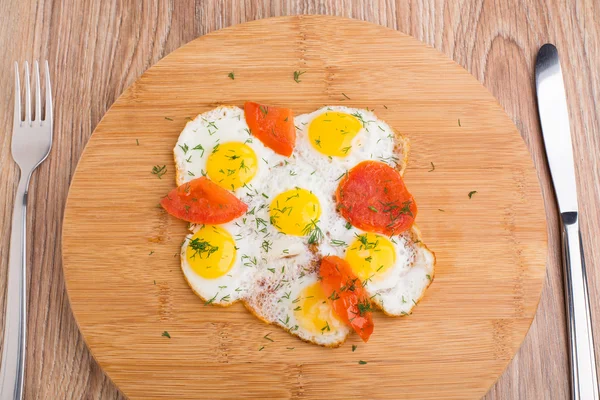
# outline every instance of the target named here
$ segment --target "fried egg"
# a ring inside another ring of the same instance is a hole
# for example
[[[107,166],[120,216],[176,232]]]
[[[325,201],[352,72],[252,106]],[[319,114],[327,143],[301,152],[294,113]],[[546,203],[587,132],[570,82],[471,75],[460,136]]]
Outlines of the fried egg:
[[[207,176],[222,187],[235,193],[253,181],[266,179],[268,172],[268,168],[261,168],[261,163],[282,161],[285,157],[275,154],[258,140],[252,137],[241,108],[233,106],[222,106],[200,115],[187,123],[180,135],[173,151],[176,167],[176,178],[177,186],[201,176]]]
[[[420,234],[415,225],[411,231],[391,237],[359,230],[346,221],[338,212],[334,194],[342,177],[353,167],[364,160],[377,160],[388,164],[402,173],[406,165],[409,143],[370,110],[333,106],[295,117],[296,142],[292,157],[281,156],[253,137],[245,120],[244,111],[237,107],[224,106],[200,115],[186,125],[174,149],[178,186],[203,175],[233,193],[249,207],[244,216],[222,225],[193,225],[181,249],[181,266],[188,284],[207,304],[228,305],[239,300],[261,320],[279,326],[304,340],[326,346],[336,346],[344,341],[352,329],[336,316],[318,281],[318,268],[321,257],[333,254],[346,259],[376,305],[389,315],[408,315],[431,282],[434,272],[435,257],[420,240]]]
[[[235,240],[241,237],[241,229],[234,224],[229,223],[221,225],[193,225],[191,233],[187,235],[182,245],[180,257],[182,270],[186,280],[193,290],[206,304],[229,305],[242,298],[247,292],[248,284],[251,280],[252,270],[245,265],[249,261],[241,256],[252,254],[252,241]]]
[[[433,254],[420,240],[420,233],[415,225],[411,231],[392,237],[371,233],[364,232],[353,227],[348,228],[343,221],[338,221],[329,233],[331,240],[321,250],[324,255],[336,255],[346,260],[350,265],[355,275],[361,280],[366,291],[374,303],[386,314],[396,316],[409,314],[422,297],[425,291],[433,279],[435,258]]]
[[[350,328],[338,318],[319,283],[314,262],[314,256],[309,253],[305,253],[298,258],[281,259],[277,262],[271,264],[271,267],[255,276],[255,284],[246,299],[246,307],[254,314],[265,322],[277,325],[304,340],[330,347],[336,346],[342,343],[350,333]],[[313,259],[313,264],[307,263],[308,259]]]

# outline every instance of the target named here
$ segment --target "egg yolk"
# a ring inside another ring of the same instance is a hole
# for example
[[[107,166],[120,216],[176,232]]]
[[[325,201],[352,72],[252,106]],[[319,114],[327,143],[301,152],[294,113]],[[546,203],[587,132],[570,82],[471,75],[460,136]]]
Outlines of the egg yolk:
[[[335,314],[331,305],[327,299],[319,282],[305,288],[300,294],[296,302],[291,304],[294,308],[294,315],[299,325],[305,330],[315,334],[323,334],[325,335],[335,333],[339,328],[342,323]]]
[[[320,152],[328,156],[346,157],[351,150],[352,140],[362,128],[361,122],[353,116],[342,112],[327,112],[315,118],[310,124],[308,128],[308,133],[309,139],[314,148]]]
[[[225,189],[234,190],[250,182],[255,175],[258,169],[258,164],[256,155],[252,148],[245,144],[240,142],[230,142],[221,144],[214,148],[207,161],[207,173],[210,179]]]
[[[363,281],[372,279],[377,276],[385,273],[395,262],[395,250],[390,240],[383,236],[371,233],[366,233],[357,236],[357,239],[349,246],[345,257],[357,277]]]
[[[236,255],[235,243],[232,237],[227,231],[222,228],[215,226],[206,225],[196,232],[189,242],[186,252],[186,258],[189,265],[194,272],[200,276],[207,279],[213,279],[218,278],[228,273],[233,266]]]
[[[270,206],[270,214],[271,224],[275,226],[280,232],[291,235],[299,236],[310,235],[316,228],[316,224],[321,214],[321,208],[318,198],[307,189],[296,188],[279,194],[275,197]]]

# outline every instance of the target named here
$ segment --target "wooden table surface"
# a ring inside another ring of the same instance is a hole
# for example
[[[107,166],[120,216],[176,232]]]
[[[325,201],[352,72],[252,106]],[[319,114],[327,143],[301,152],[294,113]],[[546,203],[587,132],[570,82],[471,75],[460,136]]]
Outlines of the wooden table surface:
[[[493,93],[520,131],[535,160],[545,200],[549,240],[547,279],[535,320],[519,352],[485,398],[492,399],[565,399],[569,393],[568,363],[557,213],[545,160],[534,95],[533,70],[537,49],[546,42],[555,42],[561,56],[569,104],[578,182],[583,234],[593,316],[600,321],[600,123],[596,115],[600,101],[600,4],[595,0],[509,0],[415,1],[305,0],[261,1],[175,0],[167,1],[67,0],[0,0],[3,16],[0,25],[0,47],[5,53],[0,59],[0,92],[6,96],[0,107],[0,294],[5,292],[12,207],[19,173],[9,153],[12,128],[13,61],[48,59],[52,68],[55,103],[55,143],[50,155],[33,176],[29,200],[29,306],[25,398],[30,399],[107,399],[123,397],[90,356],[71,312],[64,283],[61,261],[61,223],[69,184],[79,158],[95,126],[120,93],[160,58],[202,34],[241,22],[273,16],[299,14],[332,14],[366,20],[402,31],[438,49],[471,72]],[[600,323],[595,323],[596,351],[600,356]],[[0,298],[0,316],[3,321],[4,294]]]

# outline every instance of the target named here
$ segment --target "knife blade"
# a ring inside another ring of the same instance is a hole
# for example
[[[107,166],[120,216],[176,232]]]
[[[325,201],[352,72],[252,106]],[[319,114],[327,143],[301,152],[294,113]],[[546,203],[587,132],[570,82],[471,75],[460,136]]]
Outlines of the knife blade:
[[[586,272],[579,223],[577,195],[570,127],[564,83],[557,48],[551,44],[545,44],[538,52],[535,69],[538,110],[546,152],[561,219],[562,231],[565,299],[569,336],[572,399],[579,400],[598,399],[598,386]]]
[[[577,195],[570,128],[563,77],[556,47],[550,44],[546,44],[539,50],[536,66],[536,83],[539,114],[546,151],[560,212],[578,211]]]

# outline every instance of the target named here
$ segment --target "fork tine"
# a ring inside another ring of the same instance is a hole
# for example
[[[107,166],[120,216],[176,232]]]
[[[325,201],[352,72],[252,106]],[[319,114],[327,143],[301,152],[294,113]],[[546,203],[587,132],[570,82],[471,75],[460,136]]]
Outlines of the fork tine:
[[[25,121],[31,126],[31,97],[30,80],[30,76],[29,65],[27,61],[25,63],[25,111],[26,109],[25,116]]]
[[[35,117],[34,122],[41,122],[41,115],[42,111],[41,104],[41,90],[40,86],[41,86],[39,71],[39,64],[37,59],[34,64],[35,87]]]
[[[21,107],[20,90],[19,67],[17,62],[15,62],[15,93],[14,116],[14,126],[20,125],[22,121],[21,118]]]
[[[46,59],[45,64],[45,79],[46,83],[45,87],[46,91],[45,108],[45,116],[44,121],[48,121],[52,125],[53,117],[53,111],[52,96],[50,76],[49,69],[48,61]]]

